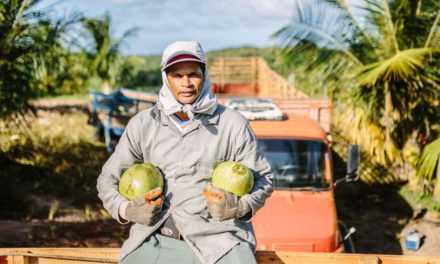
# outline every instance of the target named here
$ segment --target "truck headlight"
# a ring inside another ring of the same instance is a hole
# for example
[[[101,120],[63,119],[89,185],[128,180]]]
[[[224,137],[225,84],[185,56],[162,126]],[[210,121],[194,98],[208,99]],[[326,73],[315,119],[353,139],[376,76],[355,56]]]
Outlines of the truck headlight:
[[[267,250],[267,246],[263,244],[259,246],[259,250]]]

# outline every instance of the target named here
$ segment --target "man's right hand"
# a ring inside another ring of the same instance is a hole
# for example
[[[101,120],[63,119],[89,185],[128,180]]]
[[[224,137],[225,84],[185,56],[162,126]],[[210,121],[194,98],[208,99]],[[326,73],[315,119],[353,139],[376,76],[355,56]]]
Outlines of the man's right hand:
[[[124,219],[141,224],[150,225],[154,225],[159,219],[162,208],[164,197],[162,188],[159,187],[150,191],[143,196],[144,197],[140,196],[129,202],[126,206],[124,213],[121,215]]]

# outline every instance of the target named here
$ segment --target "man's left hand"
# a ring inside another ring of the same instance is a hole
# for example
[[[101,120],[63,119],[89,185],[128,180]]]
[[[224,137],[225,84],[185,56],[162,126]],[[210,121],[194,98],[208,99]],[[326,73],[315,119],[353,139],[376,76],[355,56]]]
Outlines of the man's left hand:
[[[210,213],[213,218],[218,221],[222,221],[235,218],[240,218],[247,214],[251,210],[248,204],[241,200],[237,196],[232,193],[212,186],[208,186],[203,190],[203,194],[207,202],[207,206]]]

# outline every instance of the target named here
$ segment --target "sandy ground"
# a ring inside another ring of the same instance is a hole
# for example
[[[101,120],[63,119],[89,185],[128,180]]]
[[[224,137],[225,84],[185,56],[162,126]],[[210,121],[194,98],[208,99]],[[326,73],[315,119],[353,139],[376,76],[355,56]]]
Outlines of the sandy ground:
[[[406,225],[402,231],[402,236],[400,240],[401,245],[403,249],[403,254],[406,255],[425,256],[440,255],[440,219],[437,214],[427,213],[420,217],[422,218],[413,219]],[[406,248],[405,244],[405,240],[408,233],[415,230],[419,232],[422,236],[422,237],[419,249],[415,250],[410,250]]]

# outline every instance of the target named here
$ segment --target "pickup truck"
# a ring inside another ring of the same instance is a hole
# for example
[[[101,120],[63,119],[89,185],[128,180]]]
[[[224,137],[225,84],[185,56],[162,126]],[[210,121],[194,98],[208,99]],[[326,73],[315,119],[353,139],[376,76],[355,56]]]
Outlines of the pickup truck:
[[[256,215],[253,220],[253,224],[256,234],[258,250],[305,252],[354,252],[354,247],[350,238],[351,231],[347,231],[344,225],[338,221],[333,190],[335,186],[333,178],[331,143],[328,136],[330,128],[330,113],[331,101],[327,99],[283,99],[273,100],[265,98],[235,98],[222,99],[226,105],[241,112],[244,116],[248,118],[262,149],[272,168],[275,180],[275,190],[272,196],[267,200],[265,205]],[[357,146],[351,146],[349,152],[347,173],[346,180],[352,180],[356,178],[357,166],[359,159],[359,151]]]

